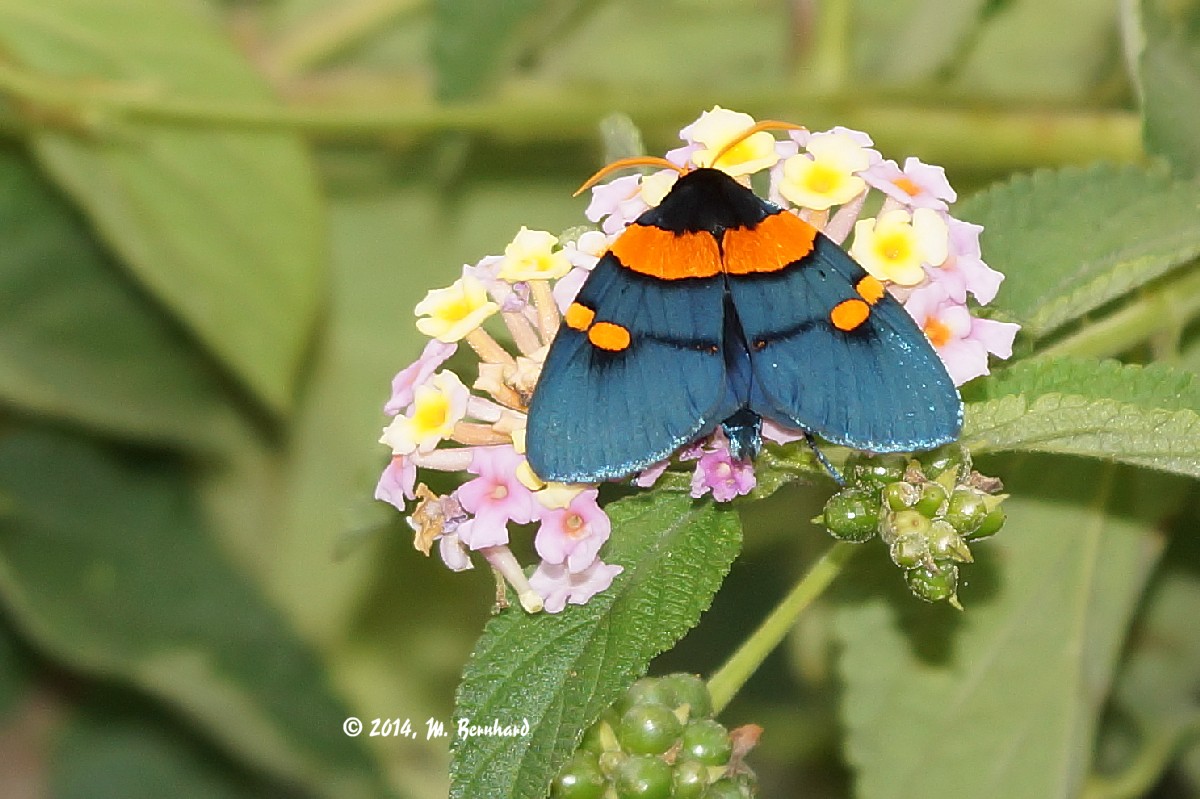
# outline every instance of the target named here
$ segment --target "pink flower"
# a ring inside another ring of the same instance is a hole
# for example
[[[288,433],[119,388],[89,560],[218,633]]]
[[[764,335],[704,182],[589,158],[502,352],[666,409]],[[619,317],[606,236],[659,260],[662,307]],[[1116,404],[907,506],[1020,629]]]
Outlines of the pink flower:
[[[961,385],[972,379],[989,373],[988,362],[989,352],[1005,359],[1011,356],[1013,340],[1020,325],[972,317],[964,304],[954,302],[940,283],[931,283],[913,291],[905,304],[905,308],[923,330],[944,362],[955,385]]]
[[[586,218],[594,222],[600,222],[604,233],[611,235],[621,230],[650,207],[642,198],[640,193],[641,175],[627,175],[615,179],[607,183],[599,184],[592,188],[592,199],[585,211]]]
[[[785,427],[769,419],[764,419],[762,423],[761,434],[764,440],[779,444],[785,444],[804,439],[805,436],[804,431]]]
[[[541,524],[535,538],[535,549],[545,562],[556,565],[566,563],[568,570],[573,573],[582,571],[595,561],[599,548],[610,537],[612,523],[596,501],[598,494],[597,489],[589,489],[582,492],[575,497],[567,508],[549,510],[543,513]]]
[[[472,549],[508,544],[507,523],[511,520],[523,525],[537,518],[540,506],[530,490],[516,477],[517,469],[525,461],[510,445],[474,447],[469,472],[479,476],[457,488],[454,494],[465,510],[475,517],[458,527],[458,534],[465,545]]]
[[[378,482],[374,495],[375,499],[387,502],[403,512],[407,500],[415,499],[416,466],[411,459],[405,456],[394,456],[389,462]]]
[[[832,134],[842,134],[848,136],[857,144],[865,148],[873,147],[874,143],[869,134],[839,125],[825,131],[813,132],[805,130],[794,130],[788,131],[788,138],[797,145],[805,148],[813,138],[818,138]],[[883,158],[876,153],[872,159],[872,163]]]
[[[567,308],[572,304],[590,273],[590,269],[575,268],[555,284],[551,292],[560,313],[565,313]]]
[[[941,211],[947,210],[947,202],[954,202],[958,196],[947,181],[943,167],[925,164],[915,157],[908,157],[902,170],[893,160],[882,160],[859,174],[868,184],[910,208],[930,208]]]
[[[608,248],[610,237],[599,231],[588,231],[581,235],[577,241],[569,242],[562,251],[574,268],[565,276],[557,281],[553,287],[552,294],[560,311],[564,313],[575,298],[583,284],[603,254]]]
[[[643,488],[647,488],[652,487],[665,472],[670,464],[670,460],[668,459],[659,462],[648,467],[639,473],[632,481],[634,485]]]
[[[439,536],[439,554],[447,567],[456,572],[473,569],[473,565],[469,557],[468,551],[456,531]]]
[[[392,379],[392,396],[384,407],[384,412],[391,416],[395,416],[406,409],[413,403],[415,388],[426,383],[435,371],[457,351],[457,343],[445,343],[433,338],[426,345],[419,359],[400,372]]]
[[[715,500],[719,502],[727,502],[738,496],[749,493],[757,484],[752,462],[733,460],[723,435],[719,437],[714,436],[713,442],[715,446],[706,447],[700,456],[693,474],[691,485],[691,497],[698,498],[711,491]]]
[[[568,602],[572,604],[584,604],[598,593],[607,589],[615,577],[623,571],[622,566],[606,564],[597,559],[587,568],[579,572],[572,573],[565,566],[546,563],[541,563],[528,580],[531,586],[544,601],[544,611],[551,613],[557,613],[563,610]]]
[[[680,132],[681,138],[689,142],[683,146],[667,151],[665,155],[666,160],[683,167],[687,167],[692,166],[692,155],[704,147],[699,143],[687,140],[684,134],[690,131],[690,126],[685,128]]]
[[[965,304],[967,292],[973,294],[982,306],[994,299],[1005,276],[1001,273],[987,266],[982,259],[979,238],[984,227],[947,216],[949,235],[948,257],[940,267],[926,269],[931,280],[942,283],[950,299]]]

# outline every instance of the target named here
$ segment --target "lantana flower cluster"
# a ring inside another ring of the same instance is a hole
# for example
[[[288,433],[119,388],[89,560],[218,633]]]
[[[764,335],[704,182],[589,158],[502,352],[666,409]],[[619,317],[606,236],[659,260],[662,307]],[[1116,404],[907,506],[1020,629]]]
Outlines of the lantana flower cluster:
[[[522,228],[502,253],[463,267],[461,277],[448,287],[433,290],[415,307],[417,329],[431,339],[418,359],[395,376],[385,412],[393,417],[380,439],[393,453],[374,495],[408,513],[416,547],[428,555],[436,542],[445,565],[456,571],[472,568],[471,553],[479,553],[514,590],[525,610],[559,612],[569,603],[581,604],[609,586],[622,567],[605,563],[598,556],[612,529],[594,486],[543,482],[524,458],[525,415],[546,354],[564,313],[596,263],[628,225],[664,198],[680,172],[665,168],[652,174],[623,176],[595,186],[585,216],[598,226],[562,241],[550,233]],[[957,198],[942,169],[909,157],[902,167],[878,154],[867,134],[839,127],[824,132],[790,131],[783,137],[761,130],[726,148],[756,123],[749,115],[716,107],[679,132],[684,144],[665,156],[680,168],[715,167],[746,183],[766,171],[770,199],[818,228],[839,244],[850,238],[849,253],[899,299],[930,339],[957,385],[988,372],[988,354],[1009,358],[1017,326],[972,316],[967,298],[982,306],[993,300],[1004,276],[982,262],[979,241],[981,227],[951,217],[948,206]],[[756,487],[753,464],[733,458],[721,430],[677,453],[679,462],[695,462],[690,493],[725,502]],[[511,526],[535,524],[534,547],[542,561],[528,578],[508,546]],[[437,495],[418,480],[419,469],[464,473],[470,478],[446,495]],[[471,387],[445,365],[464,342],[479,362]],[[765,421],[762,435],[775,443],[794,441],[803,434]],[[670,464],[664,461],[633,477],[634,485],[651,486]],[[872,189],[884,195],[875,217],[859,218]],[[505,333],[512,346],[505,348],[484,325]]]

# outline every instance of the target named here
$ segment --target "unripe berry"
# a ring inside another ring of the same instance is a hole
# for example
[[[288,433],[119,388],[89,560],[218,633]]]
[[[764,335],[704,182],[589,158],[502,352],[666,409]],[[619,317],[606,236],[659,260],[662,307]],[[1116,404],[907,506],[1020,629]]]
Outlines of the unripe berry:
[[[634,682],[627,690],[625,694],[614,706],[614,710],[618,718],[634,705],[645,704],[657,704],[672,706],[673,697],[668,687],[663,685],[659,678],[645,677]]]
[[[942,520],[933,521],[931,532],[928,538],[928,546],[931,556],[936,560],[951,560],[962,563],[973,562],[973,557],[963,538],[959,533],[949,522]]]
[[[606,781],[599,767],[597,757],[593,754],[585,752],[577,752],[569,760],[552,786],[551,795],[554,799],[601,799],[605,791]]]
[[[708,787],[702,795],[702,799],[746,799],[752,795],[746,787],[729,778],[721,778]]]
[[[946,489],[938,483],[930,481],[923,483],[920,487],[920,496],[912,508],[930,520],[938,515],[947,499]]]
[[[978,540],[990,537],[1000,530],[1003,526],[1006,520],[1006,515],[1000,507],[995,507],[988,513],[980,524],[968,537],[971,540]]]
[[[683,726],[671,708],[665,705],[642,704],[633,706],[623,714],[619,727],[619,739],[623,749],[627,752],[637,754],[661,754],[675,744],[681,734]]]
[[[710,766],[722,766],[728,762],[732,752],[732,746],[728,732],[724,726],[712,719],[700,719],[688,723],[684,729],[681,741],[680,759],[692,759]]]
[[[939,565],[934,569],[919,567],[906,572],[906,580],[911,592],[916,596],[930,602],[940,601],[952,598],[955,594],[958,576],[958,568],[952,564]]]
[[[708,767],[696,760],[684,760],[676,764],[675,768],[672,799],[699,799],[709,783],[709,771]]]
[[[706,684],[701,678],[694,674],[682,673],[675,673],[661,678],[661,683],[673,697],[673,707],[677,709],[686,704],[689,708],[688,719],[694,719],[708,717],[713,714],[712,700]]]
[[[920,497],[920,491],[918,487],[906,481],[898,481],[889,484],[883,488],[882,496],[884,501],[892,511],[899,511],[912,507]]]
[[[925,564],[930,558],[928,543],[925,536],[917,533],[907,533],[897,537],[890,546],[890,555],[894,563],[902,568],[909,569]]]
[[[946,521],[953,525],[957,531],[965,535],[974,532],[982,523],[987,516],[988,512],[983,494],[971,488],[958,488],[951,495],[945,515]]]
[[[847,488],[831,496],[825,505],[824,514],[824,523],[834,537],[845,541],[860,542],[868,540],[876,534],[879,522],[879,507],[880,503],[878,491],[864,488]]]
[[[845,473],[850,482],[878,488],[901,479],[904,473],[905,463],[904,458],[897,456],[867,456],[860,453],[853,453],[847,460],[844,466]]]
[[[650,755],[632,755],[622,764],[617,773],[614,783],[617,796],[621,799],[669,799],[672,789],[672,768],[660,758]]]

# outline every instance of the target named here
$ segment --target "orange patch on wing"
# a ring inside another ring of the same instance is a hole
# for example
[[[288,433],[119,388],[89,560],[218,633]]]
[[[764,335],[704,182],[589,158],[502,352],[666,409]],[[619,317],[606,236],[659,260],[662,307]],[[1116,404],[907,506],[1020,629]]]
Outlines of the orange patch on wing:
[[[734,275],[740,275],[778,271],[809,254],[814,247],[817,229],[793,214],[783,211],[767,217],[753,228],[732,228],[725,231],[722,243],[725,271]]]
[[[598,348],[610,351],[620,351],[625,349],[630,345],[631,337],[628,329],[617,324],[609,322],[597,322],[588,331],[588,338],[591,343]]]
[[[870,309],[867,303],[860,299],[848,299],[837,304],[830,312],[830,320],[835,327],[844,331],[851,331],[859,327],[870,316]]]
[[[721,271],[721,259],[716,240],[710,232],[702,231],[678,234],[653,226],[634,223],[619,237],[610,250],[627,269],[652,277],[667,280],[713,277]]]
[[[577,302],[573,302],[568,308],[564,316],[564,320],[568,327],[578,331],[584,331],[588,329],[595,317],[595,311]]]
[[[885,288],[881,281],[870,275],[866,275],[856,284],[856,291],[868,304],[873,305],[879,301],[885,294]]]

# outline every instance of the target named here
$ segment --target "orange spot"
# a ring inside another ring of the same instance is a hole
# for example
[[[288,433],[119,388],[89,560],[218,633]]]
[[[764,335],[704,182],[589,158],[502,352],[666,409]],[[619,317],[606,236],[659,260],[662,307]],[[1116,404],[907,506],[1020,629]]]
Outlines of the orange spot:
[[[651,277],[667,280],[712,277],[721,271],[721,259],[716,240],[710,233],[703,231],[678,234],[655,227],[636,223],[629,226],[611,247],[611,251],[626,268]]]
[[[612,351],[622,351],[629,346],[631,339],[629,330],[617,324],[608,322],[598,322],[591,327],[588,332],[589,341],[597,348]]]
[[[905,177],[901,177],[894,181],[894,185],[911,196],[915,197],[922,193],[922,189],[909,178]]]
[[[813,250],[817,229],[789,212],[780,212],[769,216],[753,228],[732,228],[725,231],[722,244],[725,268],[729,274],[740,275],[778,271],[809,254]]]
[[[563,526],[568,536],[574,538],[579,538],[589,532],[582,517],[577,513],[572,513],[567,515],[563,523]]]
[[[931,317],[927,321],[924,327],[924,332],[926,336],[934,346],[939,348],[948,343],[951,338],[952,333],[949,327],[938,319]]]
[[[577,302],[573,302],[568,308],[564,316],[564,320],[567,326],[578,331],[584,331],[588,329],[595,317],[595,311]]]
[[[851,331],[859,327],[870,316],[870,309],[867,303],[860,299],[849,299],[839,303],[830,311],[830,320],[836,328],[845,331]]]
[[[885,289],[881,281],[870,275],[866,275],[860,280],[856,286],[856,291],[868,304],[873,305],[879,301],[885,294]]]

